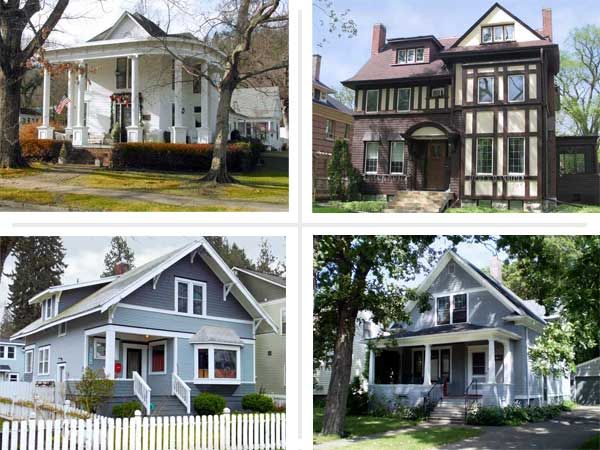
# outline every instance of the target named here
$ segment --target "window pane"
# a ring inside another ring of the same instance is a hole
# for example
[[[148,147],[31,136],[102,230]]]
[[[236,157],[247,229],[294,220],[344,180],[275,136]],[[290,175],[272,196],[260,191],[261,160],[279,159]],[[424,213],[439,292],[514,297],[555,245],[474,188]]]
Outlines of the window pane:
[[[397,53],[397,63],[401,64],[406,62],[406,50],[398,50]]]
[[[178,291],[177,311],[179,312],[188,313],[188,285],[185,283],[178,283],[178,288],[177,293]]]
[[[333,139],[334,137],[333,125],[333,121],[329,119],[326,120],[325,129],[326,137],[330,139]]]
[[[575,156],[576,173],[585,173],[585,155],[582,153],[581,153],[573,155]]]
[[[233,379],[237,378],[237,372],[236,368],[237,362],[237,352],[232,350],[214,350],[215,368],[215,378],[226,378]]]
[[[116,89],[126,89],[127,73],[127,58],[117,58],[116,65]]]
[[[406,111],[410,110],[411,90],[411,88],[400,88],[402,89],[398,89],[398,102],[397,109],[400,111]]]
[[[410,63],[415,61],[415,51],[414,49],[411,49],[407,50],[407,62],[409,62]]]
[[[209,378],[209,364],[208,349],[198,349],[197,352],[198,357],[197,378]]]
[[[105,357],[105,349],[106,349],[105,345],[105,341],[96,341],[95,344],[95,355],[99,357]]]
[[[446,324],[450,324],[450,297],[441,297],[437,298],[437,321],[438,325]]]
[[[509,169],[509,173],[523,174],[525,170],[524,161],[525,152],[524,145],[524,138],[509,138],[509,152],[508,159]]]
[[[203,287],[198,285],[194,285],[193,288],[193,314],[202,315],[203,313]]]
[[[479,103],[492,103],[494,96],[494,77],[481,77],[478,81],[478,99]]]
[[[467,298],[466,294],[462,294],[453,296],[454,305],[452,323],[463,323],[467,321]]]
[[[492,140],[491,138],[480,138],[477,142],[477,173],[482,174],[492,174],[493,170]]]
[[[163,372],[165,369],[165,344],[157,345],[152,347],[152,372]]]
[[[485,375],[486,371],[485,356],[485,352],[476,352],[472,354],[472,375]]]
[[[392,142],[391,147],[391,173],[403,173],[404,149],[404,142],[400,141],[401,142]]]
[[[494,41],[502,41],[504,37],[503,34],[503,27],[501,26],[497,26],[499,27],[494,27]]]
[[[379,142],[369,142],[366,146],[366,158],[365,171],[369,173],[376,173],[377,171],[378,160]]]
[[[485,43],[491,42],[492,40],[492,29],[489,27],[483,27],[482,30],[482,41]]]
[[[7,358],[12,359],[14,359],[15,355],[15,348],[13,347],[8,347],[7,350],[8,348],[7,354]]]
[[[366,108],[367,112],[377,111],[378,109],[378,97],[379,91],[375,90],[371,90],[367,91],[367,103]]]
[[[443,382],[450,379],[450,349],[442,349],[441,352],[441,382]]]
[[[505,36],[505,40],[514,40],[514,25],[506,25],[504,28]]]
[[[421,62],[424,61],[424,49],[422,48],[420,48],[416,50],[416,60],[417,62]]]
[[[5,348],[4,346],[0,346],[0,359],[4,359],[6,357],[5,354]]]
[[[509,100],[513,102],[516,101],[524,101],[524,75],[512,75],[508,77],[509,96]]]

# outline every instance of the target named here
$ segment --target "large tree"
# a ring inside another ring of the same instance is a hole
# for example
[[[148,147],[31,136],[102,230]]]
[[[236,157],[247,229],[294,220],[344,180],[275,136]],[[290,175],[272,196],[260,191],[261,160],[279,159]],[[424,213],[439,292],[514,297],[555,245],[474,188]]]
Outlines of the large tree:
[[[12,281],[9,287],[8,305],[5,314],[9,314],[4,320],[10,320],[13,332],[22,328],[39,318],[40,314],[39,305],[30,305],[28,302],[32,297],[50,287],[61,283],[61,277],[66,267],[64,262],[65,250],[60,237],[29,237],[19,239],[15,244],[10,255],[15,257],[15,268],[8,276]]]
[[[42,3],[38,0],[0,0],[0,168],[9,168],[22,167],[28,165],[22,156],[19,141],[19,114],[21,102],[21,86],[24,74],[31,65],[31,60],[43,45],[63,14],[70,0],[56,0],[54,4],[44,3],[45,9],[49,11],[46,19],[40,27],[36,27],[34,18],[42,11]]]
[[[285,266],[272,252],[272,248],[268,240],[262,237],[260,245],[259,253],[255,263],[255,270],[262,273],[275,275],[277,276],[281,276],[285,274]]]
[[[559,116],[564,129],[580,135],[597,135],[600,131],[600,26],[594,25],[588,25],[581,28],[576,28],[570,35],[566,45],[561,48],[561,69],[556,78],[560,89],[562,110]]]
[[[229,267],[236,267],[254,270],[255,266],[251,259],[246,254],[245,250],[237,245],[236,243],[230,243],[226,237],[214,236],[206,237],[206,239],[209,243],[217,252]]]
[[[120,236],[116,236],[111,239],[111,246],[104,259],[104,263],[105,267],[104,271],[101,275],[101,277],[107,277],[116,275],[115,268],[118,263],[122,262],[126,263],[129,269],[135,268],[134,267],[135,256],[133,250],[129,247],[125,238]]]
[[[415,291],[401,286],[396,280],[409,281],[439,252],[430,247],[436,236],[355,236],[349,235],[333,236],[315,236],[314,243],[314,335],[314,353],[315,365],[325,362],[326,366],[331,367],[331,375],[325,409],[322,434],[342,434],[344,430],[348,389],[351,379],[352,349],[356,323],[359,311],[370,311],[374,322],[381,323],[400,322],[408,319],[405,309],[408,300],[418,301],[424,307],[428,296],[417,296]]]

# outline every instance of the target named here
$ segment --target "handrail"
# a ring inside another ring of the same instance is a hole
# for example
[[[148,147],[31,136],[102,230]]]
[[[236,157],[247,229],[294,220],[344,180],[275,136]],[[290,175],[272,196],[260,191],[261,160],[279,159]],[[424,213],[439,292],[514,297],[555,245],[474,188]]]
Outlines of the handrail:
[[[190,414],[191,406],[191,389],[176,373],[172,373],[172,395],[175,395],[182,403],[186,408],[187,414]]]
[[[147,415],[151,415],[151,389],[141,376],[135,370],[132,373],[134,393],[142,403],[142,404],[146,410]]]
[[[426,420],[433,409],[438,403],[439,399],[432,400],[433,394],[435,388],[441,388],[442,385],[435,381],[432,386],[429,390],[423,397],[423,416]]]
[[[472,386],[474,385],[475,389],[475,395],[476,397],[475,402],[477,402],[478,394],[478,383],[477,379],[472,379],[472,380],[466,388],[464,394],[465,403],[464,408],[464,422],[466,423],[467,418],[468,410],[471,405],[469,402],[469,392]]]

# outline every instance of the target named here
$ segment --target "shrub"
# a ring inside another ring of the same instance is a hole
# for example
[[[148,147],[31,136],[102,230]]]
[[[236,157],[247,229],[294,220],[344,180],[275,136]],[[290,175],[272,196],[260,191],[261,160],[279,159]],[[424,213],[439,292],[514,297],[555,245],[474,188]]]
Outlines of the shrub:
[[[115,145],[112,154],[113,168],[168,170],[177,171],[209,171],[211,164],[214,146],[210,144],[182,144],[160,143],[121,143]],[[228,143],[227,162],[228,171],[237,172],[248,172],[254,169],[258,161],[258,147],[253,144],[245,142]]]
[[[242,409],[254,412],[263,413],[272,412],[274,409],[274,405],[273,400],[269,397],[265,395],[257,393],[246,394],[242,399]]]
[[[85,369],[80,381],[75,386],[78,395],[78,399],[84,410],[91,413],[95,413],[99,405],[104,402],[107,398],[112,397],[114,385],[114,380],[106,379],[102,371],[95,372],[89,367]]]
[[[574,409],[575,405],[575,403],[571,400],[564,400],[560,405],[561,410],[564,411],[570,411]]]
[[[347,141],[337,140],[334,145],[331,158],[328,167],[328,182],[329,192],[332,199],[345,201],[352,200],[356,200],[359,196],[362,177],[352,165],[351,158]]]
[[[222,414],[224,409],[226,406],[226,402],[223,396],[207,392],[205,392],[200,394],[194,398],[194,407],[198,415],[218,415]]]
[[[529,421],[529,417],[528,413],[527,408],[524,408],[517,404],[513,404],[515,405],[510,405],[504,408],[505,423],[509,425],[519,425],[525,423]]]
[[[522,407],[518,405],[511,405],[504,408],[492,407],[481,407],[475,410],[470,411],[467,415],[467,423],[473,425],[519,425],[526,422],[536,422],[545,421],[559,416],[566,405],[562,404],[539,406]]]
[[[42,121],[37,121],[21,125],[19,129],[19,140],[32,140],[38,138],[38,127],[42,125]],[[53,127],[56,132],[64,132],[64,125],[58,122],[54,121],[50,121],[50,126]]]
[[[139,402],[135,401],[131,401],[129,402],[122,403],[113,406],[112,411],[112,416],[120,418],[128,418],[133,417],[136,410],[142,410],[142,406]]]
[[[71,148],[71,143],[67,141],[57,140],[44,140],[32,139],[30,140],[20,140],[21,148],[23,156],[27,159],[32,161],[49,162],[57,162],[61,150],[62,144],[66,145],[67,154]]]
[[[360,378],[357,376],[353,378],[349,390],[347,401],[347,414],[352,415],[362,415],[368,413],[369,401],[369,397],[367,392],[362,388]]]
[[[504,413],[502,408],[496,407],[480,407],[476,409],[468,412],[467,417],[467,423],[473,425],[482,425],[495,426],[504,425]]]

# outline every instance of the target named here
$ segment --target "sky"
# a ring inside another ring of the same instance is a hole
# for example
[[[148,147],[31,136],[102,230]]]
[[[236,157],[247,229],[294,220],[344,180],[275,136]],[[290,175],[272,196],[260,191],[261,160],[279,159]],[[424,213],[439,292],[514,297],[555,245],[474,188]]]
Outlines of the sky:
[[[375,23],[383,23],[387,29],[387,37],[405,37],[432,34],[439,38],[460,36],[488,10],[494,2],[490,0],[486,1],[458,0],[450,2],[446,0],[382,0],[375,3],[362,0],[332,0],[335,10],[339,12],[349,9],[348,16],[356,22],[358,30],[357,36],[350,38],[345,36],[340,38],[328,32],[328,25],[325,15],[317,8],[313,8],[313,43],[321,42],[324,37],[329,41],[320,46],[313,44],[313,52],[322,55],[321,74],[321,81],[335,89],[340,87],[339,82],[352,77],[370,57],[372,28]],[[600,0],[501,0],[502,5],[534,29],[542,28],[542,8],[553,8],[553,19],[554,42],[563,45],[571,29],[587,24],[600,24]],[[314,0],[314,4],[323,4],[322,0]]]
[[[104,269],[104,257],[110,247],[111,237],[63,237],[63,244],[66,250],[65,262],[67,266],[62,278],[63,284],[97,280]],[[155,258],[185,245],[197,239],[197,237],[127,237],[128,244],[135,254],[135,265],[140,266]],[[261,237],[243,237],[237,236],[228,238],[229,243],[234,243],[245,249],[247,256],[251,259],[257,259]],[[285,237],[270,237],[266,239],[271,244],[272,252],[280,261],[285,262]],[[0,284],[0,306],[3,310],[8,294],[8,279],[5,275],[1,277]],[[14,257],[8,257],[3,273],[11,273],[14,267]]]

